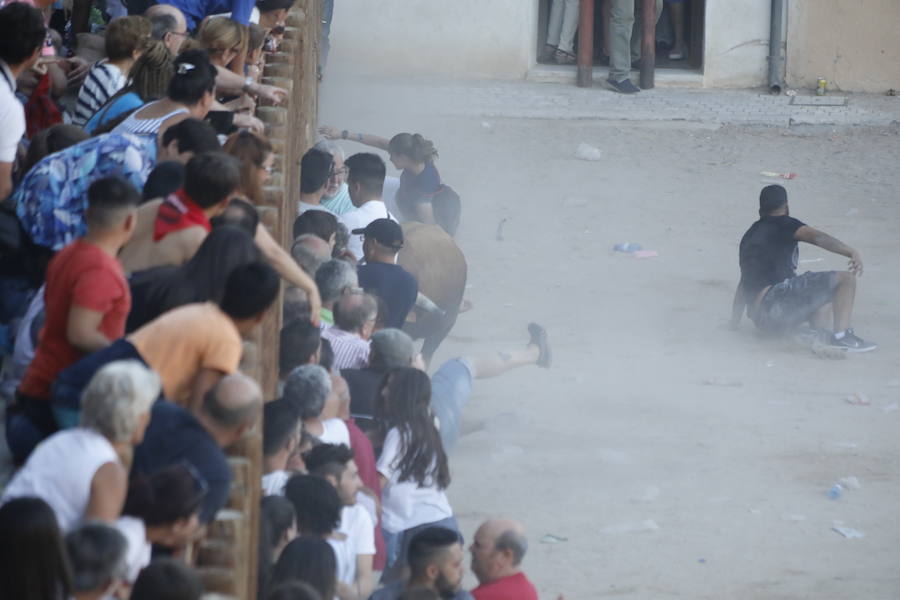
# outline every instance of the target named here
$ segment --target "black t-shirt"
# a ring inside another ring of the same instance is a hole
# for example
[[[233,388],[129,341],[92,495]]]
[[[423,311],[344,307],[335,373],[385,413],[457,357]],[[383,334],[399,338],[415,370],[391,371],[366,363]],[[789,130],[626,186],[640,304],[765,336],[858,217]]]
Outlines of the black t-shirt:
[[[150,420],[142,443],[135,448],[131,473],[148,475],[162,468],[187,462],[204,478],[208,487],[200,512],[200,521],[205,524],[211,522],[217,512],[227,503],[232,475],[226,457],[214,439],[193,415],[183,408],[171,402],[160,400],[153,407]]]
[[[396,204],[407,218],[414,216],[413,210],[417,204],[430,202],[432,197],[441,187],[441,177],[433,163],[426,163],[422,172],[418,174],[405,170],[401,173],[399,187],[396,194]]]
[[[363,421],[373,419],[375,414],[375,401],[378,390],[387,371],[386,369],[380,369],[368,367],[360,369],[341,369],[341,374],[347,382],[351,400],[350,408],[351,414],[357,421],[361,428],[366,429],[363,425]]]
[[[385,263],[375,262],[358,266],[358,278],[360,286],[366,291],[380,297],[385,303],[387,307],[387,313],[386,326],[393,328],[402,328],[408,314],[414,305],[418,294],[418,285],[416,279],[408,272],[398,265]]]
[[[768,286],[776,284],[795,276],[798,262],[798,244],[794,237],[796,231],[805,224],[792,217],[784,215],[763,217],[752,225],[744,235],[740,243],[739,256],[741,272],[741,286],[747,302],[751,304],[760,291]]]

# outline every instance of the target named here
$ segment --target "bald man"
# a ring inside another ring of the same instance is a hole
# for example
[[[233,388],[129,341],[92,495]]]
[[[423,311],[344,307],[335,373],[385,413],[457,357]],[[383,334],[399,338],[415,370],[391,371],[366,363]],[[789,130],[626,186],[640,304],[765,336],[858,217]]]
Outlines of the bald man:
[[[520,523],[507,519],[490,519],[480,526],[470,547],[472,558],[471,568],[478,580],[480,585],[471,592],[476,600],[538,600],[536,589],[521,569],[521,563],[527,550],[527,541],[524,528]]]
[[[225,376],[205,394],[202,404],[194,414],[174,403],[163,401],[157,402],[151,413],[151,419],[142,443],[135,449],[131,474],[150,474],[167,466],[186,463],[192,466],[198,476],[197,486],[198,492],[205,489],[206,493],[201,506],[200,519],[202,523],[210,523],[227,501],[232,475],[223,449],[238,441],[256,422],[262,409],[262,391],[257,383],[245,375],[239,373]]]
[[[377,301],[372,295],[359,291],[349,291],[341,296],[334,305],[334,325],[323,330],[321,338],[329,340],[335,355],[333,368],[339,370],[364,367],[368,365],[369,353],[369,341],[374,331],[378,308]]]
[[[185,41],[189,36],[186,20],[181,10],[174,6],[167,4],[157,4],[148,8],[144,14],[151,22],[152,27],[151,34],[155,39],[161,40],[173,56],[177,55]]]

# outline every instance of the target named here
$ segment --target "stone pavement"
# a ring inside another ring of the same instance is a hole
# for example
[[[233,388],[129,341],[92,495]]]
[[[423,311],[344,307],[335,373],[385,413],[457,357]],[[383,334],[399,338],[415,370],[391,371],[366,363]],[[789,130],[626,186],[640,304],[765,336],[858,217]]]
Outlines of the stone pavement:
[[[762,90],[736,90],[659,88],[628,96],[615,93],[599,84],[592,88],[582,89],[571,85],[522,81],[481,81],[387,80],[366,82],[367,95],[375,102],[393,100],[415,112],[459,116],[475,116],[485,118],[527,118],[581,120],[647,121],[684,121],[697,123],[782,126],[801,125],[854,125],[883,126],[900,122],[900,97],[860,94],[844,94],[832,93],[825,97],[830,101],[847,100],[843,106],[804,106],[792,104],[792,100],[807,101],[817,97],[803,94],[796,96],[772,96]]]

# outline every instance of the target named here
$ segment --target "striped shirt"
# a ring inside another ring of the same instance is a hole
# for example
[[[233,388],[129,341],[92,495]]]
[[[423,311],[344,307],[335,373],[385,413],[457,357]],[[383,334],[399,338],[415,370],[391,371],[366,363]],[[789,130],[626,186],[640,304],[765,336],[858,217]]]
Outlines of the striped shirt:
[[[94,64],[89,71],[79,92],[73,120],[74,124],[82,126],[102,108],[110,98],[126,85],[127,78],[118,67],[109,63],[104,60]]]
[[[330,341],[334,354],[333,368],[340,370],[362,368],[368,366],[370,347],[369,341],[362,339],[358,334],[345,331],[334,326],[323,329],[321,336]]]

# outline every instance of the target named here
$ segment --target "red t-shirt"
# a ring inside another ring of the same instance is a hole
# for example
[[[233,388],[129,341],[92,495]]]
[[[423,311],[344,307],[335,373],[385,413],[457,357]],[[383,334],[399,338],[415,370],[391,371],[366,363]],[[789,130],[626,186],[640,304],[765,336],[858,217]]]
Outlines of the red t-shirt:
[[[66,337],[70,310],[74,306],[104,313],[98,330],[111,341],[124,335],[125,323],[131,304],[130,292],[120,262],[96,246],[79,239],[60,251],[50,262],[47,271],[45,291],[45,322],[40,334],[34,358],[27,369],[19,388],[22,394],[37,398],[49,399],[51,386],[59,373],[82,357],[83,353],[72,346]]]
[[[524,573],[520,572],[518,573],[480,586],[476,588],[471,592],[476,600],[538,600],[538,596],[535,588],[532,583],[528,580]]]

